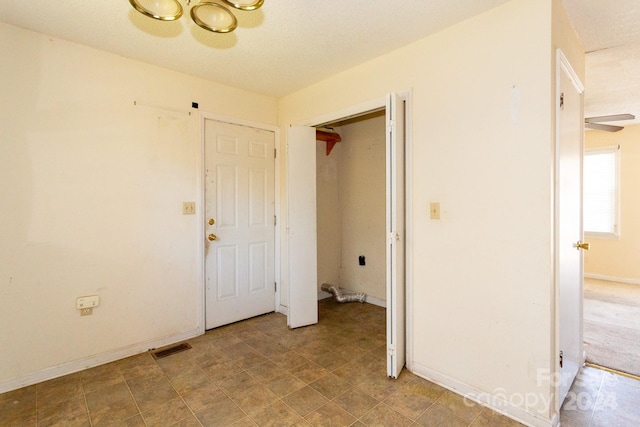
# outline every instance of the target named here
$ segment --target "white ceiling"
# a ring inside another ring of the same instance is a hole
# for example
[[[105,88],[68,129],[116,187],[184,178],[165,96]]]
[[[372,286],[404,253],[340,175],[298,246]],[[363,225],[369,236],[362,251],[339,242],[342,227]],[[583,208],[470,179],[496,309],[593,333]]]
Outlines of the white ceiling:
[[[188,7],[180,21],[162,22],[145,17],[133,10],[127,0],[1,0],[0,5],[0,21],[56,37],[251,91],[279,97],[305,87],[331,75],[434,33],[446,27],[506,2],[507,0],[315,0],[266,0],[262,8],[253,12],[235,11],[240,26],[231,34],[215,34],[199,29],[188,17]],[[585,99],[587,116],[629,112],[640,118],[640,4],[637,0],[562,0],[588,54]]]

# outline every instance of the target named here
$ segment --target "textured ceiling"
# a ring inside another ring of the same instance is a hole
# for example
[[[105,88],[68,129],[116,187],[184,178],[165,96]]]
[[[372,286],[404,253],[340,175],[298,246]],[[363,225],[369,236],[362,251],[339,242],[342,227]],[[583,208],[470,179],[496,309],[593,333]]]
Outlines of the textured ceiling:
[[[171,22],[157,21],[139,14],[124,0],[0,0],[0,21],[186,73],[267,95],[282,96],[307,86],[324,78],[436,32],[448,26],[506,2],[502,0],[405,0],[397,3],[386,0],[266,0],[263,7],[253,12],[234,11],[239,21],[238,29],[228,34],[216,34],[203,30],[192,23],[187,9],[181,19]]]
[[[42,33],[251,91],[279,97],[305,87],[331,75],[412,42],[503,3],[508,0],[342,0],[266,0],[263,8],[253,12],[236,11],[240,26],[231,34],[215,34],[199,29],[188,17],[188,12],[177,22],[159,22],[143,16],[133,10],[127,0],[0,0],[0,21]],[[562,0],[587,53],[585,112],[587,116],[630,112],[640,117],[640,0]]]
[[[585,117],[625,113],[632,113],[638,118],[634,121],[614,122],[618,124],[640,123],[640,0],[562,0],[577,33],[586,51]]]

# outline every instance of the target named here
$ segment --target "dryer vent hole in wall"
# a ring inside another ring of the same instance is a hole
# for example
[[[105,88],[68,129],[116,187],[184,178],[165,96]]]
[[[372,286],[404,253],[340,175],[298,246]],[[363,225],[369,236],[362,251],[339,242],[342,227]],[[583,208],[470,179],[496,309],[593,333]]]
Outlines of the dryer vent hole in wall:
[[[160,350],[151,351],[152,356],[156,359],[160,359],[174,354],[180,352],[193,348],[187,343],[183,343]]]

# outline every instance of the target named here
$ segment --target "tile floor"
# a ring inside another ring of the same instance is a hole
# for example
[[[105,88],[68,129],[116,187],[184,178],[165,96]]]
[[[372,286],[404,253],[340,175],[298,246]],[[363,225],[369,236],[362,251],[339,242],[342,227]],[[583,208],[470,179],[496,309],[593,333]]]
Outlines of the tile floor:
[[[319,303],[320,321],[317,325],[288,331],[285,316],[278,314],[270,314],[220,328],[189,341],[192,349],[157,360],[147,353],[0,395],[0,426],[11,426],[329,426],[518,426],[521,425],[486,408],[466,405],[461,397],[404,370],[398,381],[386,378],[385,353],[385,310],[369,304],[338,304],[329,299]],[[562,420],[567,426],[638,425],[638,409],[629,402],[639,400],[618,398],[619,407],[630,412],[605,418],[596,411],[565,409]],[[598,389],[587,388],[597,398],[620,385],[606,374],[589,370],[580,375],[585,387],[598,385]],[[640,386],[621,380],[630,393]],[[617,424],[602,424],[604,418]],[[620,424],[635,420],[635,424]]]
[[[584,367],[577,376],[564,404],[561,413],[561,427],[633,427],[640,426],[640,381],[591,367]]]

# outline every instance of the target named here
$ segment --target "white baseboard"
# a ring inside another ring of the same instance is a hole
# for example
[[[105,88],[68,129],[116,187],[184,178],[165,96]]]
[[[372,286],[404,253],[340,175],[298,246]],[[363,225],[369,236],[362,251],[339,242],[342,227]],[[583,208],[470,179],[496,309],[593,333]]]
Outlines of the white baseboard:
[[[73,361],[27,374],[17,378],[0,382],[0,393],[3,393],[42,382],[87,369],[145,352],[151,349],[158,348],[186,340],[203,334],[203,330],[200,328],[175,335],[134,344],[126,347]]]
[[[560,424],[557,415],[551,419],[547,419],[526,411],[520,407],[512,405],[511,403],[494,394],[487,393],[414,362],[411,368],[412,373],[439,385],[472,401],[506,416],[527,426],[534,427],[556,427]]]
[[[608,281],[616,282],[635,285],[640,285],[640,279],[624,278],[610,276],[588,273],[584,272],[584,278],[594,279]]]
[[[386,308],[386,300],[379,299],[371,296],[369,295],[367,295],[365,301],[365,302],[381,307]]]
[[[381,307],[386,308],[386,300],[382,300],[378,298],[373,297],[369,295],[366,295],[365,302]],[[333,297],[330,293],[320,290],[318,293],[318,300],[320,300]],[[343,288],[339,288],[346,293],[352,293],[356,292]]]
[[[280,305],[277,311],[277,312],[286,315],[284,316],[288,316],[288,307],[283,305]]]

